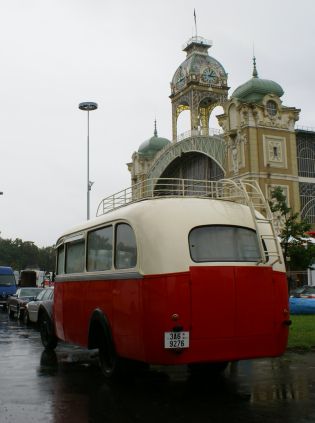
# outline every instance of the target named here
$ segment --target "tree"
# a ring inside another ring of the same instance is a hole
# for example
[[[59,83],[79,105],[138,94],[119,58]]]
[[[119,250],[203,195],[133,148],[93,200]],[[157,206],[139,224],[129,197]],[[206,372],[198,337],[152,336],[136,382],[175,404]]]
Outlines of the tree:
[[[307,233],[312,226],[300,218],[300,214],[293,212],[292,208],[288,207],[286,198],[281,187],[277,186],[271,191],[271,201],[269,202],[271,210],[279,221],[280,231],[279,236],[281,240],[281,244],[286,264],[289,260],[291,270],[305,270],[311,263],[315,255],[315,246],[307,241],[308,236]]]
[[[55,252],[54,247],[50,247],[38,248],[33,242],[29,241],[24,242],[18,238],[14,240],[8,239],[4,239],[0,237],[0,265],[5,266],[9,266],[17,270],[21,270],[28,267],[35,268],[47,271],[53,271],[55,267]]]

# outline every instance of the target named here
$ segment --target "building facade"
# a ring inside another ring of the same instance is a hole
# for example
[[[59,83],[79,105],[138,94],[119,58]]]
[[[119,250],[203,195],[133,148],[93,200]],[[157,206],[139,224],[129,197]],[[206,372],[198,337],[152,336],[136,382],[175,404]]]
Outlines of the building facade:
[[[131,175],[132,185],[147,179],[172,178],[211,180],[226,178],[236,179],[244,177],[257,180],[263,192],[268,199],[274,187],[281,186],[294,212],[300,212],[309,223],[315,224],[315,131],[295,129],[295,124],[299,117],[300,110],[293,107],[283,105],[281,98],[284,92],[281,86],[274,81],[259,78],[254,57],[252,77],[234,91],[229,98],[228,77],[223,65],[207,53],[212,43],[201,37],[194,36],[184,45],[185,59],[176,70],[172,78],[170,99],[172,104],[172,140],[158,137],[155,123],[154,136],[141,144],[128,166]],[[178,120],[181,112],[189,110],[190,130],[183,134],[178,134]],[[224,112],[217,116],[221,130],[212,130],[209,126],[209,118],[217,106],[221,106]]]

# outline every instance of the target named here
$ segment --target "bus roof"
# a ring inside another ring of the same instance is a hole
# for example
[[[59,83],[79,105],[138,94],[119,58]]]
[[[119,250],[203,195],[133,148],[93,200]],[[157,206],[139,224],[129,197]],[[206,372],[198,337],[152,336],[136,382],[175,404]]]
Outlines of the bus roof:
[[[248,206],[226,201],[202,198],[173,198],[161,197],[130,203],[127,207],[122,207],[112,211],[69,229],[60,236],[57,243],[58,244],[64,239],[70,238],[73,240],[85,231],[117,221],[124,221],[130,224],[134,227],[148,228],[153,226],[166,229],[174,224],[174,218],[177,225],[183,225],[188,227],[209,224],[235,225],[249,227],[254,229],[255,226]]]
[[[173,207],[175,211],[179,203],[181,208],[193,204],[193,215],[197,210],[195,206],[197,200],[202,201],[199,206],[206,209],[208,223],[214,219],[223,224],[233,224],[238,214],[231,216],[227,220],[222,217],[230,210],[250,210],[252,217],[257,211],[271,220],[272,218],[269,206],[261,191],[257,181],[248,179],[241,179],[237,180],[225,179],[215,181],[168,178],[159,179],[151,179],[143,181],[102,200],[98,207],[96,218],[75,227],[65,232],[58,240],[57,245],[61,242],[64,237],[68,237],[72,234],[78,236],[79,232],[110,222],[121,219],[135,223],[141,215],[141,223],[143,224],[143,217],[148,209],[158,211],[161,204],[162,209],[158,213],[155,224],[160,221],[160,217],[166,207],[169,214],[174,215]],[[253,227],[250,219],[242,219],[243,226]],[[213,208],[212,213],[217,209],[217,220],[214,215],[210,217],[209,204]],[[152,206],[156,201],[156,207]]]

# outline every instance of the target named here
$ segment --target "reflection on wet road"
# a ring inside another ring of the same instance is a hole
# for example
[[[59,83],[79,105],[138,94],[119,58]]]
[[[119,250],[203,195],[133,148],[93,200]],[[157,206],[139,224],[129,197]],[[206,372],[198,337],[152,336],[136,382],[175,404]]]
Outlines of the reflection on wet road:
[[[96,354],[74,347],[59,345],[55,354],[43,351],[38,332],[33,328],[29,328],[18,322],[8,319],[6,313],[0,311],[0,423],[13,423],[45,422],[62,423],[109,422],[114,423],[170,422],[174,423],[185,422],[203,423],[224,422],[272,423],[285,422],[315,422],[315,353],[302,354],[288,353],[281,358],[239,362],[230,365],[223,376],[215,380],[191,378],[185,367],[168,368],[164,367],[154,367],[148,372],[133,379],[126,379],[115,382],[104,382],[98,371]]]

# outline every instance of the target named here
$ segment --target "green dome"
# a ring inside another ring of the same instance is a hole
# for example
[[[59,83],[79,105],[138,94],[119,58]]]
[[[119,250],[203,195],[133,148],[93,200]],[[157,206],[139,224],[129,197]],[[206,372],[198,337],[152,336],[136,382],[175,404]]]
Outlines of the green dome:
[[[141,155],[150,157],[153,156],[164,147],[169,144],[170,144],[170,142],[167,138],[158,137],[156,126],[156,122],[155,121],[155,126],[154,135],[149,139],[143,142],[140,146],[137,152]]]
[[[212,69],[216,77],[216,82],[217,84],[220,80],[225,87],[227,83],[227,75],[224,68],[218,60],[208,55],[208,49],[211,47],[212,43],[200,37],[195,36],[190,39],[183,50],[188,54],[184,62],[178,67],[173,76],[171,83],[171,87],[174,92],[175,93],[179,91],[191,81],[199,82],[203,80],[203,71],[208,68]]]
[[[270,94],[274,94],[280,98],[284,93],[282,87],[277,83],[271,80],[264,79],[260,79],[257,72],[256,68],[255,57],[254,59],[254,64],[253,77],[248,81],[237,88],[233,93],[231,97],[240,100],[241,102],[254,103],[260,103],[265,95]]]

